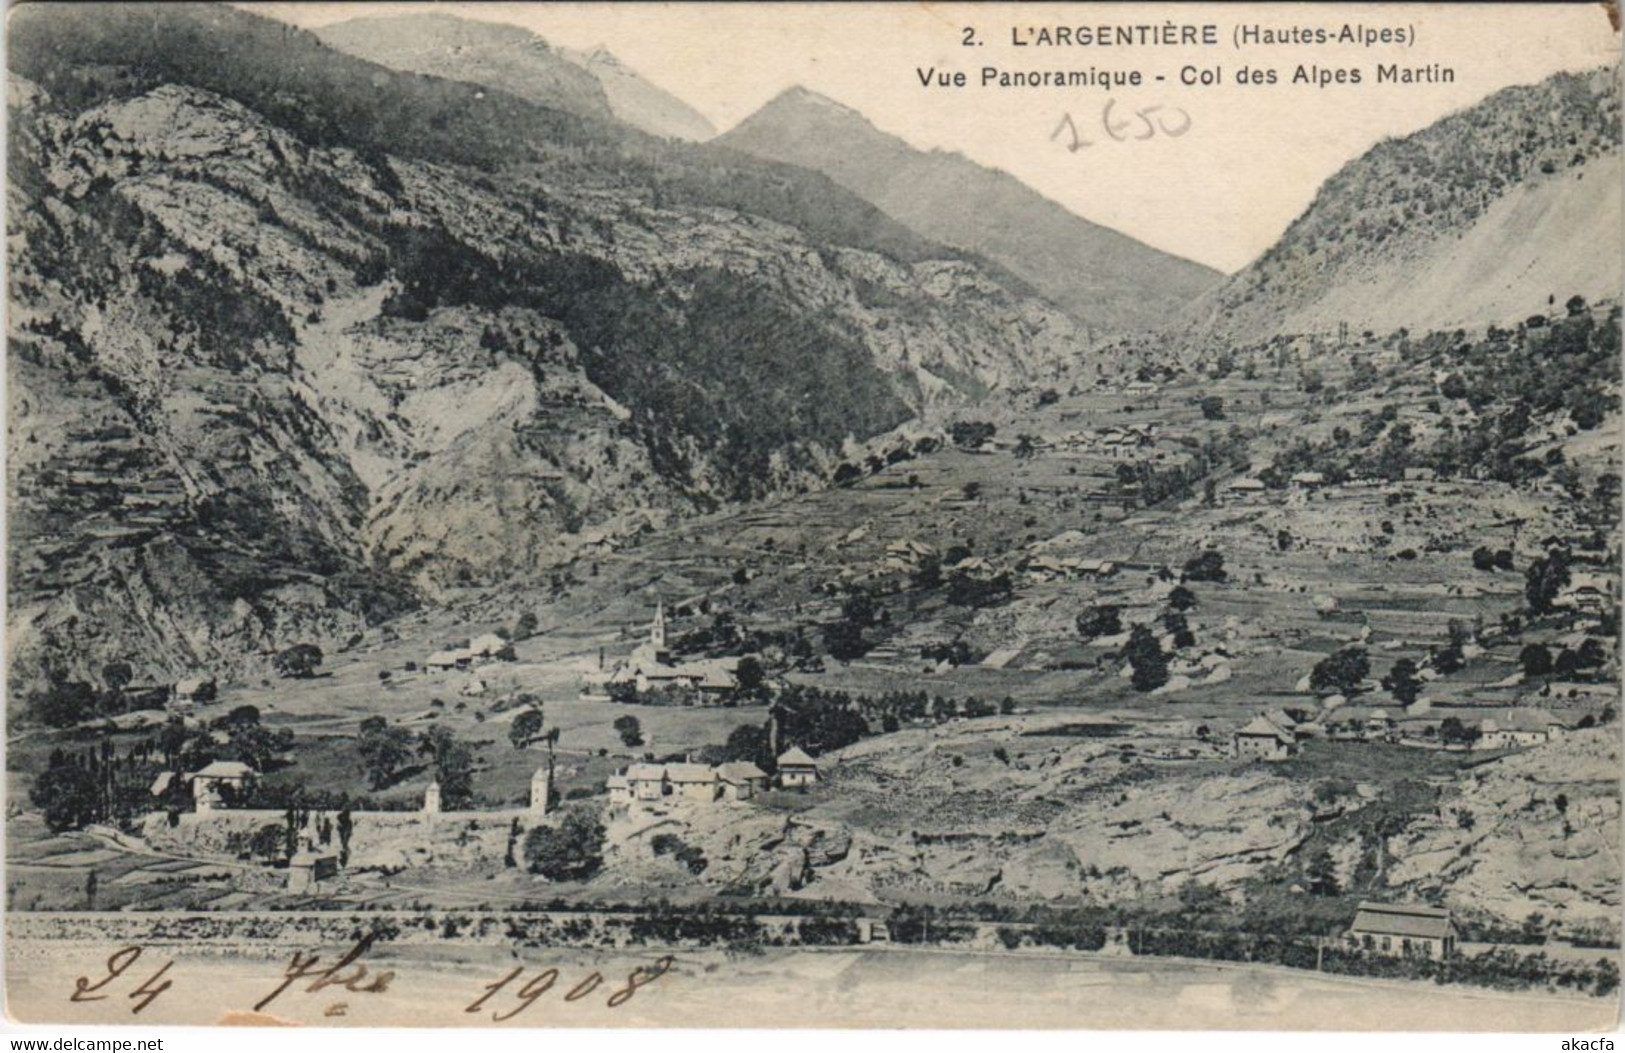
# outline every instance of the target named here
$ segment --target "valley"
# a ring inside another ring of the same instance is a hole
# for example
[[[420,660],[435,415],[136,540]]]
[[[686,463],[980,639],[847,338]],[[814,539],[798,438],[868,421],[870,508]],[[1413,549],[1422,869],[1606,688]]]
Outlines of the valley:
[[[1322,970],[1310,998],[1348,999],[1342,984],[1435,981],[1589,1001],[1618,991],[1620,831],[1620,147],[1617,69],[1509,87],[1417,134],[1378,142],[1334,175],[1272,250],[1228,277],[1100,226],[955,153],[919,151],[830,97],[791,87],[728,131],[602,49],[557,48],[523,27],[416,14],[299,28],[234,7],[136,4],[19,11],[9,87],[7,910],[67,941],[83,917],[215,927],[194,938],[273,943],[362,916],[400,953],[440,939],[460,966],[490,947],[667,948],[787,975],[962,969],[985,952],[1111,972],[1110,958],[1168,958],[1126,971],[1154,992],[1183,968]],[[1367,927],[1407,910],[1404,933]]]

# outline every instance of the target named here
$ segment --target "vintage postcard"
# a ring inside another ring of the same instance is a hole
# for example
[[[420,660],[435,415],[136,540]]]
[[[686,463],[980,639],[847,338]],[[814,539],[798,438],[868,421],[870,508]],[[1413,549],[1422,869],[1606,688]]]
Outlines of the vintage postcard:
[[[316,1026],[1001,1028],[1593,1031],[1615,1027],[1621,992],[1621,68],[1617,10],[1601,4],[33,4],[7,14],[5,1009],[14,1026],[287,1023]]]

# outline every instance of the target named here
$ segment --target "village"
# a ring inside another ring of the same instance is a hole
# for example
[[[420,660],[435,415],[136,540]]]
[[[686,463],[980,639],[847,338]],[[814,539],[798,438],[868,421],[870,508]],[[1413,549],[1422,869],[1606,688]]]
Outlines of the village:
[[[385,626],[331,653],[280,655],[275,678],[199,670],[169,686],[132,676],[125,690],[145,703],[102,722],[119,750],[154,734],[174,740],[165,765],[107,811],[117,835],[42,834],[18,859],[13,896],[34,897],[78,860],[96,860],[98,905],[329,903],[388,909],[661,898],[702,903],[724,896],[856,903],[870,932],[909,933],[896,914],[914,904],[1035,903],[1185,912],[1199,886],[1233,908],[1298,918],[1355,955],[1435,962],[1510,938],[1551,947],[1617,940],[1608,849],[1591,830],[1618,810],[1598,789],[1617,727],[1617,658],[1600,643],[1618,617],[1618,577],[1588,510],[1548,482],[1465,481],[1416,464],[1369,474],[1305,465],[1304,443],[1380,424],[1442,435],[1429,406],[1450,378],[1421,358],[1381,352],[1376,380],[1353,369],[1362,355],[1309,342],[1259,351],[1224,374],[1010,392],[975,412],[909,428],[851,456],[826,489],[590,547],[554,575],[544,600],[489,592]],[[1491,844],[1537,844],[1536,873],[1577,850],[1596,862],[1564,877],[1575,893],[1549,898],[1503,866]],[[1321,387],[1304,381],[1294,354],[1315,360]],[[1359,394],[1328,402],[1325,384]]]

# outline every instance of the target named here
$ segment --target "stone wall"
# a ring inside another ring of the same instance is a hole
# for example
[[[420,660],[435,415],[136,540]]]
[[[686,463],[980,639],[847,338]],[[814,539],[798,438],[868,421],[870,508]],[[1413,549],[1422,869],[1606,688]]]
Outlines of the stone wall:
[[[520,834],[546,821],[525,809],[437,813],[413,812],[353,812],[347,867],[401,867],[432,864],[469,865],[503,861],[514,822],[519,822]],[[155,850],[191,857],[235,860],[247,851],[257,831],[269,825],[282,830],[286,820],[285,811],[260,809],[220,809],[206,815],[182,812],[172,822],[166,813],[153,813],[142,820],[141,835]],[[337,811],[311,811],[300,837],[318,850],[341,854]]]

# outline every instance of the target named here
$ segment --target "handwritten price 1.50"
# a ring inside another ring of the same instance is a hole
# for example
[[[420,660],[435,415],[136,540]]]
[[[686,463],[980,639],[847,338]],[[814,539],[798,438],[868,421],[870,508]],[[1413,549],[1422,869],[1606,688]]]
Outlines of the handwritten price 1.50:
[[[1127,112],[1127,116],[1118,115],[1116,99],[1108,99],[1101,112],[1100,123],[1106,137],[1115,142],[1145,141],[1161,135],[1170,138],[1178,138],[1190,130],[1192,122],[1189,114],[1179,107],[1149,106]],[[1069,152],[1075,153],[1081,149],[1092,146],[1094,142],[1081,133],[1072,115],[1065,112],[1050,137],[1050,141],[1062,140]]]

